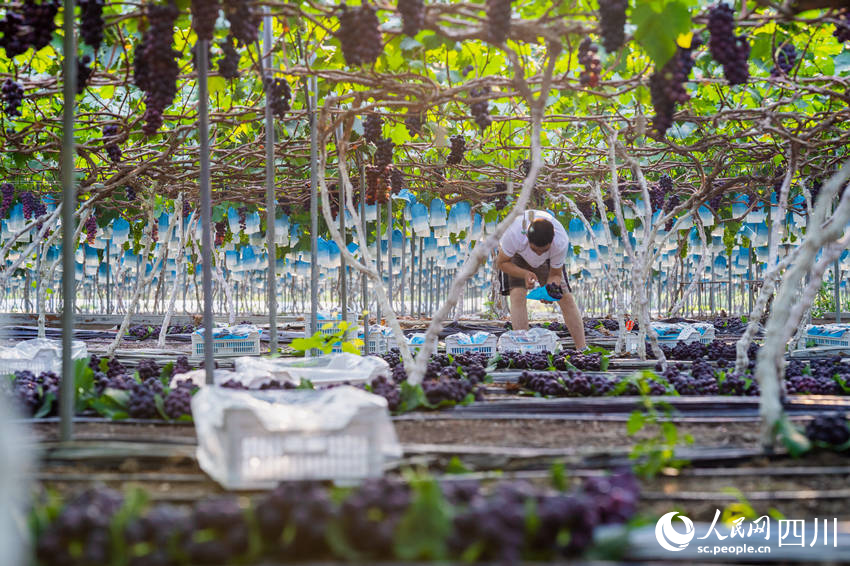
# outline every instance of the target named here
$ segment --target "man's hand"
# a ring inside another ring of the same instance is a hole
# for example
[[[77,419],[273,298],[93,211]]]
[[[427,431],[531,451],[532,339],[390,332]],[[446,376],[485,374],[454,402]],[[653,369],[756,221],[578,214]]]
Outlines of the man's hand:
[[[534,289],[537,285],[537,277],[535,273],[531,271],[526,271],[525,278],[526,285],[527,289]]]

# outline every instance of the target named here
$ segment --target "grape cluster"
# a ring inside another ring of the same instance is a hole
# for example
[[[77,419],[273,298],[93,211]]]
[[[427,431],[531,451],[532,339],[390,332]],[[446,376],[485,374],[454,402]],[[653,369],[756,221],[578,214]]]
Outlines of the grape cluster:
[[[82,57],[77,59],[77,85],[76,83],[77,94],[82,94],[86,87],[93,71],[93,69],[87,65],[91,62],[91,58],[88,54]]]
[[[611,319],[600,319],[590,318],[584,321],[584,325],[586,329],[592,329],[597,328],[601,326],[607,330],[612,332],[619,330],[619,324],[617,320]]]
[[[189,372],[192,368],[189,363],[187,356],[182,355],[177,358],[175,363],[173,367],[173,375],[177,375]]]
[[[544,370],[550,367],[549,353],[545,352],[502,352],[496,363],[497,368],[531,369],[536,370]]]
[[[191,517],[187,511],[167,504],[160,504],[151,508],[143,515],[128,522],[124,529],[124,538],[130,550],[129,566],[177,566],[178,562],[169,554],[169,548],[176,546],[182,547],[188,543],[191,527]]]
[[[623,44],[625,39],[624,28],[626,21],[626,12],[628,5],[628,0],[599,0],[599,7],[600,32],[605,49],[610,53],[618,50]]]
[[[741,321],[740,317],[718,317],[713,320],[712,323],[716,330],[718,332],[726,334],[743,334],[746,329],[747,324]]]
[[[284,118],[286,112],[290,111],[290,105],[291,91],[290,87],[285,79],[275,79],[268,76],[264,82],[266,91],[267,101],[271,104],[274,115],[280,119]]]
[[[237,210],[238,222],[239,222],[240,230],[243,232],[247,229],[247,213],[248,209],[244,206],[240,206]]]
[[[391,190],[393,194],[398,194],[404,187],[404,178],[403,174],[399,168],[391,168],[390,173],[390,182]]]
[[[60,378],[53,372],[43,372],[37,376],[31,370],[15,371],[10,393],[27,415],[32,416],[44,407],[46,411],[45,416],[53,413],[56,408],[56,400],[59,394]],[[44,406],[50,400],[50,406]],[[52,394],[52,401],[48,398]]]
[[[136,49],[134,71],[134,84],[146,93],[144,99],[146,107],[144,115],[145,124],[142,129],[146,135],[153,135],[163,123],[163,112],[172,102],[177,90],[176,82],[179,71],[178,60],[180,53],[173,49],[173,29],[175,21],[179,15],[179,11],[173,2],[162,5],[147,5],[147,17],[149,25]]]
[[[191,564],[230,564],[238,556],[246,552],[249,546],[250,530],[244,512],[235,496],[226,495],[197,502],[194,506],[192,514],[192,531],[184,548]]]
[[[776,66],[771,71],[771,76],[786,76],[792,71],[797,59],[797,54],[795,46],[791,42],[785,43],[777,50],[775,57]]]
[[[388,405],[388,409],[392,412],[399,411],[401,404],[401,395],[400,390],[397,384],[405,379],[401,379],[397,382],[390,381],[384,376],[378,376],[371,381],[369,385],[369,390],[374,394],[379,395],[385,398]],[[401,368],[401,372],[404,372],[403,366],[397,366]]]
[[[219,247],[223,245],[225,240],[227,228],[227,222],[224,220],[216,223],[215,226],[215,233],[214,240],[215,246]]]
[[[423,121],[423,112],[416,110],[408,109],[405,115],[404,122],[406,129],[411,137],[418,135],[421,133]]]
[[[337,38],[340,42],[342,52],[347,65],[354,66],[374,63],[383,51],[383,41],[375,8],[365,2],[361,7],[351,8],[344,4],[339,7],[339,29],[336,34]]]
[[[548,283],[545,287],[547,292],[552,298],[556,300],[560,300],[563,296],[564,292],[562,286],[556,283]]]
[[[456,370],[450,368],[446,368],[438,379],[427,379],[422,382],[422,388],[428,401],[432,405],[439,405],[445,402],[452,403],[459,403],[465,400],[469,394],[473,394],[477,400],[483,399],[483,391],[475,386],[472,381],[464,379],[458,379]]]
[[[384,138],[376,141],[376,150],[374,158],[375,165],[385,170],[392,162],[393,152],[395,145],[393,141],[389,138]]]
[[[806,436],[813,442],[823,443],[835,447],[844,445],[850,442],[850,423],[846,415],[834,413],[836,414],[826,414],[817,416],[807,424],[805,431]]]
[[[843,42],[850,41],[850,9],[843,9],[838,15],[839,23],[835,24],[835,29],[833,34],[839,42]]]
[[[746,37],[734,35],[735,22],[733,10],[725,3],[720,3],[710,9],[709,14],[708,29],[710,33],[709,48],[712,57],[723,66],[725,77],[731,86],[746,83],[749,77],[749,71],[748,60],[750,52],[750,46]]]
[[[126,199],[131,202],[136,200],[137,195],[135,189],[131,186],[129,185],[125,186]]]
[[[258,530],[266,551],[281,560],[306,560],[312,558],[323,558],[330,552],[324,535],[329,524],[337,515],[336,508],[327,490],[321,483],[314,481],[299,482],[283,483],[275,489],[260,498],[255,507],[254,513]],[[295,536],[284,536],[284,531],[294,532]]]
[[[130,390],[130,396],[128,404],[128,412],[131,417],[139,419],[151,419],[157,416],[156,399],[156,394],[146,383],[134,383]]]
[[[424,25],[425,15],[425,9],[424,0],[398,0],[398,11],[401,15],[402,23],[402,32],[406,35],[413,37],[417,35],[422,29]]]
[[[211,41],[213,38],[215,26],[219,11],[219,0],[192,0],[191,5],[192,23],[199,40],[204,40]]]
[[[0,197],[3,197],[0,201],[0,218],[5,218],[6,215],[14,200],[14,186],[10,183],[6,182],[1,184],[0,185]]]
[[[366,192],[365,199],[368,206],[377,203],[383,204],[389,201],[389,188],[391,180],[389,177],[389,172],[388,168],[375,165],[367,165],[365,169],[366,183]]]
[[[380,478],[367,480],[341,504],[339,511],[342,529],[347,542],[358,552],[374,559],[388,559],[393,557],[393,549],[396,529],[410,504],[410,489],[406,483],[392,479]]]
[[[36,52],[49,44],[56,29],[55,19],[60,4],[59,0],[43,0],[37,4],[36,0],[24,0],[22,12],[9,8],[6,13],[6,17],[0,24],[0,32],[2,36],[0,40],[0,47],[4,48],[8,59],[23,53],[32,47]]]
[[[489,112],[489,102],[485,99],[470,104],[470,110],[477,126],[483,131],[493,123]],[[471,97],[476,98],[483,97],[490,93],[490,86],[483,86],[485,87],[471,89],[470,93]]]
[[[221,76],[228,79],[235,79],[239,77],[238,65],[240,57],[234,45],[234,39],[233,35],[228,35],[226,39],[219,44],[224,54],[218,63],[218,69]]]
[[[260,14],[255,12],[252,0],[222,0],[225,15],[229,22],[230,26],[230,34],[237,39],[240,44],[245,46],[254,44],[258,39],[260,20]]]
[[[114,490],[102,487],[96,487],[83,492],[66,505],[37,540],[35,550],[38,561],[43,564],[78,566],[108,563],[111,553],[110,523],[123,504],[123,496]]]
[[[689,49],[678,47],[674,56],[662,67],[660,71],[656,70],[650,78],[650,91],[652,103],[655,110],[655,115],[652,122],[653,128],[662,137],[672,125],[677,104],[683,104],[689,100],[690,96],[684,85],[694,65],[692,50],[699,46],[699,40],[695,37]]]
[[[99,49],[103,39],[103,32],[104,22],[102,14],[104,5],[104,0],[79,0],[78,4],[81,10],[80,33],[80,37],[84,42],[92,47],[95,54]]]
[[[121,149],[115,141],[119,133],[119,129],[117,125],[113,124],[104,126],[103,131],[105,147],[109,159],[114,162],[120,162],[122,155]]]
[[[24,92],[22,86],[10,78],[7,78],[4,82],[0,91],[4,105],[4,111],[8,117],[21,116],[20,107],[23,100]]]
[[[31,218],[41,216],[37,213],[41,211],[41,202],[31,191],[25,191],[20,194],[20,200],[22,205],[24,217],[26,220],[30,220]]]
[[[668,199],[666,203],[665,212],[669,212],[673,210],[680,205],[680,197],[676,194],[672,194]],[[669,232],[673,228],[676,218],[670,218],[665,225],[665,230]]]
[[[596,87],[599,83],[601,72],[601,63],[598,57],[598,46],[592,43],[590,37],[585,37],[579,46],[578,53],[578,62],[584,67],[580,75],[580,84],[583,86]]]
[[[598,352],[588,353],[583,353],[573,350],[564,350],[557,355],[553,359],[554,366],[558,369],[566,369],[566,361],[581,370],[588,371],[601,371],[602,367],[602,354]]]
[[[651,209],[653,213],[658,211],[663,210],[665,195],[665,191],[659,186],[653,186],[649,188],[650,201]]]
[[[465,138],[461,135],[455,135],[450,137],[451,146],[449,155],[447,158],[446,163],[449,165],[455,165],[460,164],[463,159],[464,153],[466,149]]]
[[[86,240],[89,245],[93,245],[97,234],[97,222],[94,212],[87,217],[87,218],[84,224],[84,230],[86,234]]]
[[[726,374],[724,378],[718,380],[718,392],[722,395],[749,396],[758,396],[760,392],[758,384],[750,375],[735,372],[731,372]]]
[[[490,42],[498,45],[506,41],[510,31],[511,9],[512,0],[486,0],[487,28],[487,36]]]
[[[583,215],[586,220],[590,220],[595,216],[596,205],[591,201],[581,201],[576,203],[576,206],[581,214]]]
[[[176,387],[172,388],[164,399],[164,410],[167,416],[172,419],[177,419],[185,415],[191,415],[191,401],[195,388],[194,384],[189,380],[182,380],[178,382]]]
[[[366,141],[373,144],[377,144],[382,138],[383,117],[378,114],[369,114],[363,121],[363,136]]]

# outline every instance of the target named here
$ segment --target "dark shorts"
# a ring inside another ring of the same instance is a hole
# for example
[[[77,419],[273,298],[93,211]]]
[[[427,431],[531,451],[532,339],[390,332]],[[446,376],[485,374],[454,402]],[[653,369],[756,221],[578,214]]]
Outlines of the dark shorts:
[[[541,285],[545,285],[549,275],[550,267],[550,260],[547,260],[537,268],[532,268],[521,255],[517,254],[512,257],[511,262],[521,268],[532,271],[535,273]],[[525,280],[522,278],[511,276],[504,272],[500,272],[501,292],[502,296],[508,296],[512,288],[526,288]],[[567,292],[572,293],[567,277],[565,267],[562,267],[562,280]]]

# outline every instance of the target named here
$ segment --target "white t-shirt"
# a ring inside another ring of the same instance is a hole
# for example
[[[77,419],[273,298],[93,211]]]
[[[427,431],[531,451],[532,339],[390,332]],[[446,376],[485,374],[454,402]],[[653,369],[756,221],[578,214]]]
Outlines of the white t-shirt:
[[[517,253],[533,268],[539,267],[549,258],[551,268],[560,268],[564,263],[569,243],[569,239],[566,231],[560,222],[555,219],[549,212],[537,210],[528,210],[525,214],[516,218],[512,224],[503,235],[500,241],[500,248],[507,256],[512,257]],[[548,220],[554,226],[554,239],[548,251],[539,256],[531,249],[525,231],[532,221],[541,218]]]

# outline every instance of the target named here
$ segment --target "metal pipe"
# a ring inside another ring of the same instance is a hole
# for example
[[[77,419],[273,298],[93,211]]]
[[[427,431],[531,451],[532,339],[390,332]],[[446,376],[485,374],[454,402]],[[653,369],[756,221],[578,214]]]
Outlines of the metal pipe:
[[[211,227],[211,196],[209,150],[208,93],[208,40],[198,40],[196,44],[198,66],[199,108],[200,173],[201,211],[202,233],[202,279],[204,303],[203,313],[205,378],[207,385],[213,384],[214,361],[213,342],[212,250]]]
[[[840,287],[840,269],[838,260],[834,261],[833,269],[834,273],[833,277],[834,283],[834,298],[836,306],[835,316],[836,318],[836,323],[840,323],[841,321]]]
[[[74,184],[74,164],[75,144],[74,133],[77,72],[75,24],[74,12],[75,8],[75,0],[64,0],[64,43],[63,50],[64,92],[62,145],[61,160],[61,174],[63,189],[62,227],[63,231],[63,266],[62,289],[63,293],[62,334],[62,376],[60,401],[60,437],[62,441],[71,441],[73,434],[73,421],[75,400],[74,373],[74,363],[71,356],[74,322],[76,267],[75,255],[76,245],[74,241],[75,229],[76,188]]]
[[[317,112],[317,82],[316,77],[308,77],[308,106],[310,129],[310,170],[311,176],[310,180],[311,194],[310,208],[311,224],[311,285],[310,289],[311,303],[310,319],[313,331],[317,331],[318,285],[319,275],[318,271],[317,254],[318,210],[317,177],[318,159],[316,112]]]
[[[375,206],[376,208],[376,272],[378,276],[378,284],[383,284],[382,263],[382,253],[381,246],[382,242],[381,231],[381,204],[376,202]],[[381,303],[376,304],[376,323],[380,324],[382,313]]]
[[[362,311],[363,319],[364,346],[368,348],[369,332],[369,313],[368,278],[364,271],[361,276]],[[367,240],[360,243],[366,247],[368,238],[368,234],[366,230],[366,216],[365,212],[366,208],[365,199],[366,192],[365,175],[365,166],[362,160],[359,164],[360,192],[360,210],[361,230]],[[365,266],[365,254],[364,250],[360,250],[362,260]]]
[[[342,320],[347,322],[347,309],[348,311],[347,298],[348,289],[347,280],[347,268],[344,254],[340,252],[340,260],[339,275],[340,279],[339,294],[340,306],[342,313]],[[347,240],[346,235],[345,210],[346,196],[344,184],[340,182],[338,185],[338,202],[339,228],[344,246]]]
[[[393,306],[393,237],[392,199],[392,197],[387,201],[386,220],[387,246],[387,264],[388,286],[388,303],[391,309]]]
[[[277,329],[276,261],[276,237],[275,230],[276,208],[274,183],[275,179],[275,140],[274,119],[271,102],[269,98],[272,89],[269,83],[266,92],[265,119],[266,137],[265,143],[266,155],[266,238],[268,258],[267,285],[267,296],[269,315],[269,349],[271,353],[275,353],[278,346]],[[269,6],[264,6],[263,41],[266,61],[265,70],[268,80],[272,79],[271,69],[273,44],[272,35],[272,19]]]

